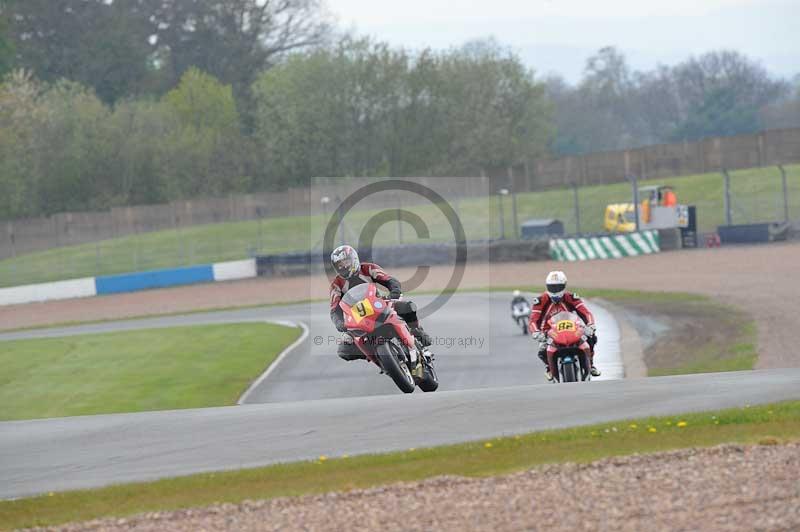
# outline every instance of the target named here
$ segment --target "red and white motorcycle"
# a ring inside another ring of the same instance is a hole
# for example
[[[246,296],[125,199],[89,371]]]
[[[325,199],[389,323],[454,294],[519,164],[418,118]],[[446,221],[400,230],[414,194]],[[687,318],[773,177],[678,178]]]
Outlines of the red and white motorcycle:
[[[417,385],[424,392],[436,391],[439,384],[433,364],[433,355],[418,342],[411,333],[406,323],[397,313],[394,308],[394,300],[388,300],[381,297],[375,284],[366,283],[355,286],[346,292],[339,304],[343,312],[348,333],[353,337],[358,348],[362,351],[369,361],[375,364],[394,381],[400,390],[406,393],[412,393]],[[413,351],[410,346],[417,347]]]
[[[585,331],[585,324],[576,313],[564,311],[555,314],[548,320],[549,328],[547,335],[547,363],[555,381],[562,382],[568,382],[587,381],[591,380],[591,370],[592,353]]]

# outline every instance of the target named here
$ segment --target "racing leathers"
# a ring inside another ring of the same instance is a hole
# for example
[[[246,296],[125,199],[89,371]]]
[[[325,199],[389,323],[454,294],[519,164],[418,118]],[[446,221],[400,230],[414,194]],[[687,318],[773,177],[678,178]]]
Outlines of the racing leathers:
[[[378,264],[361,262],[358,273],[346,279],[338,275],[334,279],[330,287],[330,317],[337,330],[341,332],[347,332],[343,312],[339,303],[345,293],[351,288],[360,284],[372,282],[387,288],[391,299],[398,299],[402,296],[401,283],[397,279],[389,275]],[[416,305],[410,301],[396,301],[394,307],[400,317],[407,323],[412,334],[424,346],[428,346],[432,343],[430,338],[419,325],[416,310]],[[348,334],[344,334],[338,348],[338,356],[343,359],[349,361],[366,358],[354,342],[352,337]]]
[[[594,357],[594,347],[597,341],[594,318],[582,299],[575,293],[565,293],[558,303],[552,301],[549,295],[546,291],[538,297],[534,297],[529,324],[529,332],[534,339],[546,335],[549,329],[549,319],[556,314],[563,311],[576,312],[590,330],[592,335],[587,335],[587,341],[591,349],[591,356]],[[540,342],[538,356],[547,368],[547,360],[546,356],[547,346],[546,342]]]

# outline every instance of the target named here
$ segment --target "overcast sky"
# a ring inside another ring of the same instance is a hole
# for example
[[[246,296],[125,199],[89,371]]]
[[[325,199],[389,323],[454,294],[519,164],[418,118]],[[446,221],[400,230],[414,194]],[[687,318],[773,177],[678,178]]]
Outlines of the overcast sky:
[[[759,61],[774,75],[790,77],[800,73],[800,0],[467,0],[327,0],[328,7],[343,27],[395,44],[414,49],[429,46],[440,49],[459,45],[469,40],[493,36],[513,49],[541,75],[556,71],[572,82],[579,78],[587,57],[603,46],[614,45],[623,51],[634,69],[649,69],[660,63],[673,64],[690,56],[721,48],[735,49]]]

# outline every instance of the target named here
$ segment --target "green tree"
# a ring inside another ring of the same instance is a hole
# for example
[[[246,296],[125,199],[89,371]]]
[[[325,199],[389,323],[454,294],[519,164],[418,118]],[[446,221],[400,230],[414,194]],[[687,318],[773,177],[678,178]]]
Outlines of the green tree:
[[[283,63],[263,73],[252,89],[256,105],[256,139],[263,166],[259,176],[259,186],[263,188],[279,187],[294,183],[307,183],[311,176],[349,175],[351,169],[349,151],[352,147],[352,130],[349,126],[352,113],[348,109],[348,93],[349,62],[342,56],[330,50],[319,50],[307,55],[293,55]]]
[[[116,105],[109,120],[110,140],[112,150],[109,162],[109,174],[114,180],[115,193],[111,200],[111,205],[137,205],[167,202],[170,198],[164,170],[171,159],[171,147],[166,141],[180,129],[180,121],[164,103],[146,100],[120,102]]]
[[[345,38],[334,47],[294,56],[263,74],[253,87],[257,105],[256,140],[268,163],[260,181],[265,184],[306,182],[312,176],[478,174],[483,169],[504,168],[542,152],[547,137],[548,119],[542,88],[514,55],[492,42],[472,44],[463,49],[437,54],[427,50],[413,56],[404,51],[365,39]]]
[[[106,102],[113,102],[122,97],[137,93],[148,81],[153,74],[152,55],[154,50],[148,39],[151,34],[151,24],[143,7],[144,0],[131,0],[110,2],[105,0],[8,0],[2,7],[2,15],[11,21],[10,34],[17,53],[19,66],[33,70],[39,79],[50,82],[65,78],[90,86]]]
[[[164,161],[165,180],[169,197],[189,198],[201,195],[217,195],[245,191],[250,185],[247,150],[248,142],[240,135],[239,120],[231,86],[222,84],[212,76],[193,68],[186,71],[178,86],[163,97],[163,101],[168,111],[174,114],[178,122],[178,128],[170,132],[165,142],[170,151],[170,157]]]
[[[762,108],[760,115],[761,122],[766,129],[789,128],[795,128],[800,127],[800,73],[793,78],[791,85],[791,90],[783,97],[777,101]]]
[[[9,28],[8,11],[6,7],[7,0],[0,0],[0,79],[10,72],[15,62],[15,49],[12,42]]]
[[[535,81],[533,73],[524,66],[516,55],[491,40],[473,42],[443,57],[441,68],[441,95],[439,99],[443,107],[448,140],[447,153],[438,163],[436,173],[474,174],[482,170],[494,172],[541,154],[549,131],[548,109],[544,97],[544,86]]]
[[[704,136],[732,135],[755,131],[762,127],[758,113],[765,106],[778,100],[788,92],[788,85],[783,81],[771,79],[767,72],[762,66],[737,52],[724,50],[705,54],[697,58],[691,58],[671,69],[681,120],[672,135],[673,139],[695,139]]]
[[[672,136],[675,140],[696,140],[706,137],[751,133],[759,130],[759,120],[757,109],[737,99],[737,94],[732,87],[715,89],[705,94],[704,100],[690,108],[686,119],[674,132]]]
[[[45,118],[38,126],[36,133],[40,146],[37,152],[39,179],[37,194],[39,207],[46,214],[61,212],[102,209],[108,206],[114,194],[112,177],[106,171],[110,156],[108,121],[110,111],[91,90],[75,82],[63,80],[56,83],[43,92],[40,101]]]
[[[203,72],[196,68],[191,68],[186,71],[177,87],[164,96],[164,100],[172,109],[183,123],[199,129],[204,128],[214,129],[228,132],[238,127],[238,116],[231,86],[223,84],[212,76]]]
[[[768,123],[788,123],[779,119],[778,102],[784,102],[789,88],[785,82],[771,78],[765,69],[756,62],[735,51],[715,51],[691,58],[674,66],[660,65],[651,71],[630,72],[623,55],[613,47],[605,47],[589,58],[581,82],[573,87],[556,78],[547,83],[548,98],[554,104],[557,133],[551,146],[556,153],[567,154],[628,148],[708,135],[732,135],[761,129]],[[791,112],[791,104],[785,104],[786,110]]]
[[[146,2],[155,41],[173,84],[190,68],[195,67],[234,87],[237,97],[245,94],[260,72],[270,67],[285,53],[319,44],[328,36],[329,24],[318,0],[142,0]]]
[[[36,215],[41,211],[37,201],[36,190],[39,182],[37,170],[37,155],[42,148],[36,134],[37,128],[45,118],[38,102],[43,87],[27,72],[19,70],[8,75],[0,86],[0,218],[5,219],[18,218]]]

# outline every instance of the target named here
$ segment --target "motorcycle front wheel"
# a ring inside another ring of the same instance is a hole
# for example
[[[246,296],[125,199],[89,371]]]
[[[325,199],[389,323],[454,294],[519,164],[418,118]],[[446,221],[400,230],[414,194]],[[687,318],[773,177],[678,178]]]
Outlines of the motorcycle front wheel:
[[[432,363],[430,364],[425,363],[423,366],[423,378],[418,381],[419,388],[424,392],[431,392],[437,390],[439,385],[438,378]]]
[[[571,363],[566,363],[562,365],[563,382],[577,382],[577,377],[576,366],[574,362],[569,362]]]
[[[383,370],[395,383],[399,389],[405,393],[412,393],[415,388],[415,383],[412,375],[404,360],[406,354],[393,342],[385,342],[378,346],[377,351],[377,356],[381,364]]]

